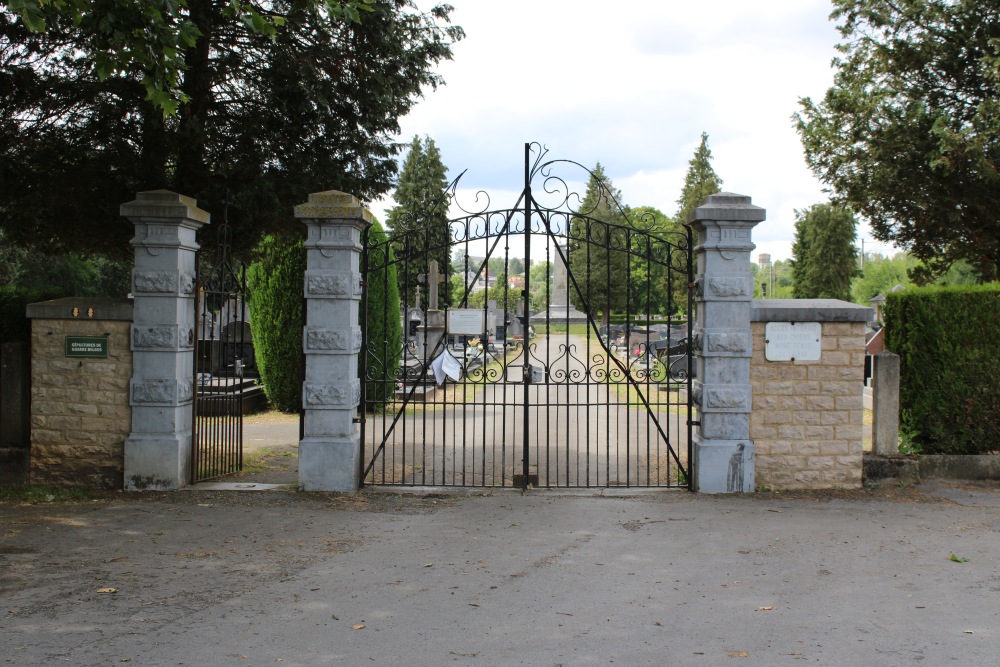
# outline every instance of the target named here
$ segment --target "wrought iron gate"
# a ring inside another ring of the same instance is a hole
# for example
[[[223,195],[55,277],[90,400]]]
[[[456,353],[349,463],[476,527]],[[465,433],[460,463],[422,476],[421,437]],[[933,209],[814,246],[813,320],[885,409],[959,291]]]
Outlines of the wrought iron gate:
[[[192,482],[203,481],[243,470],[243,400],[247,390],[255,384],[256,368],[249,326],[245,266],[234,266],[229,255],[231,244],[227,210],[219,231],[218,249],[212,267],[207,270],[199,254],[195,312],[195,384],[193,417]]]
[[[363,255],[361,436],[365,455],[361,484],[439,486],[530,487],[689,486],[691,426],[690,321],[669,315],[691,312],[692,246],[690,230],[675,227],[651,211],[637,213],[622,207],[600,174],[568,160],[545,160],[546,151],[538,144],[525,145],[524,190],[513,208],[493,209],[484,192],[475,197],[486,205],[452,221],[398,220],[389,234],[368,231]],[[589,177],[587,197],[571,191],[569,183]],[[456,207],[457,179],[449,191]]]

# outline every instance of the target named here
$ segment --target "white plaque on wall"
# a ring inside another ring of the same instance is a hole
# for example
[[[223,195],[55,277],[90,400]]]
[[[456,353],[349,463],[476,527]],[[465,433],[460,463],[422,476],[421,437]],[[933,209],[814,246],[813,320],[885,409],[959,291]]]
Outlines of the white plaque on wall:
[[[484,315],[486,313],[480,309],[449,309],[448,333],[458,335],[481,335],[486,331]]]
[[[765,358],[769,361],[810,361],[819,360],[821,356],[821,337],[822,325],[818,322],[770,322],[765,325]]]

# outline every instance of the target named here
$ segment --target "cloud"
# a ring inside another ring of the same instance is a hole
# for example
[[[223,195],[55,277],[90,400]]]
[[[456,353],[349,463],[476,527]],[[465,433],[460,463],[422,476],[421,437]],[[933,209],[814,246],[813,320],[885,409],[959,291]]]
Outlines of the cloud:
[[[833,80],[830,65],[838,35],[828,17],[829,0],[770,0],[766,3],[749,3],[744,0],[705,0],[695,3],[672,0],[639,0],[616,6],[590,0],[508,0],[500,6],[478,0],[454,0],[453,22],[464,27],[468,37],[454,47],[454,60],[439,67],[448,84],[427,95],[401,123],[404,141],[416,134],[434,137],[451,178],[468,168],[462,187],[490,191],[495,203],[522,190],[524,142],[537,141],[549,147],[552,156],[575,160],[590,168],[599,160],[629,205],[651,205],[673,215],[687,166],[703,131],[709,132],[715,167],[728,189],[752,196],[755,204],[768,208],[768,220],[754,232],[760,246],[770,247],[775,258],[787,257],[793,234],[794,210],[823,200],[822,187],[808,170],[791,118],[801,96],[821,97]],[[392,203],[386,199],[372,204],[377,213]]]

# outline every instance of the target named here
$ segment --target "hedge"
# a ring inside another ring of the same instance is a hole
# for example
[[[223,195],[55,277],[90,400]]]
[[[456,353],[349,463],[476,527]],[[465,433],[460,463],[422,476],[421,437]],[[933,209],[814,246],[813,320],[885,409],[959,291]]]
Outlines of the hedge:
[[[272,406],[282,411],[293,412],[301,410],[303,373],[302,329],[303,325],[303,289],[306,258],[302,240],[291,242],[267,234],[259,243],[254,251],[256,259],[248,266],[247,277],[251,328],[257,365],[266,394]]]
[[[914,450],[927,454],[980,454],[1000,449],[1000,353],[1000,284],[978,286],[913,288],[888,294],[883,308],[887,348],[900,356],[901,372],[900,387],[901,430]]]
[[[367,277],[365,331],[365,347],[362,351],[366,381],[364,410],[376,411],[391,399],[394,393],[396,372],[402,353],[402,325],[396,267],[392,262],[392,248],[387,242],[387,237],[379,221],[375,220],[368,232],[366,247],[383,246],[390,253],[386,268],[371,272]]]

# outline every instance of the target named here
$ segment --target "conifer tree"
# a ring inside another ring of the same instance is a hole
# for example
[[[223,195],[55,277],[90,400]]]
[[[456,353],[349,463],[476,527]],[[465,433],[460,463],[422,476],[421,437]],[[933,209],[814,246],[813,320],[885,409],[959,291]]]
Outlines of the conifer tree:
[[[627,291],[624,286],[628,273],[627,233],[625,215],[620,205],[621,195],[604,172],[599,162],[591,173],[584,198],[570,224],[568,251],[571,280],[569,287],[570,301],[596,320],[600,314],[600,323],[607,326],[611,310],[624,308],[627,298]]]
[[[712,154],[708,144],[708,133],[702,132],[700,144],[690,161],[683,188],[677,203],[679,207],[674,219],[678,227],[687,223],[688,215],[697,208],[706,197],[721,192],[722,180],[711,165]],[[678,279],[675,275],[672,284],[672,305],[679,309],[687,309],[689,287],[684,279]],[[668,290],[668,284],[664,282],[661,289]],[[683,264],[678,257],[674,264],[679,265]]]
[[[829,204],[818,204],[797,213],[795,240],[792,247],[793,259],[794,298],[826,298],[851,300],[851,282],[857,271],[856,265],[857,255],[854,245],[856,238],[856,221],[853,214],[845,208]]]
[[[441,275],[450,275],[451,266],[450,247],[452,238],[448,217],[447,171],[441,160],[440,153],[433,140],[426,136],[423,142],[415,135],[403,165],[393,198],[398,205],[388,211],[387,221],[400,263],[397,273],[400,296],[413,303],[419,275],[427,272],[430,261],[436,259]],[[441,309],[450,303],[450,290],[442,286],[439,292]]]
[[[677,202],[679,208],[675,217],[681,223],[686,223],[688,214],[692,211],[708,196],[721,192],[722,181],[711,165],[712,154],[708,144],[708,134],[703,132],[701,138],[701,143],[690,161],[681,195]]]

